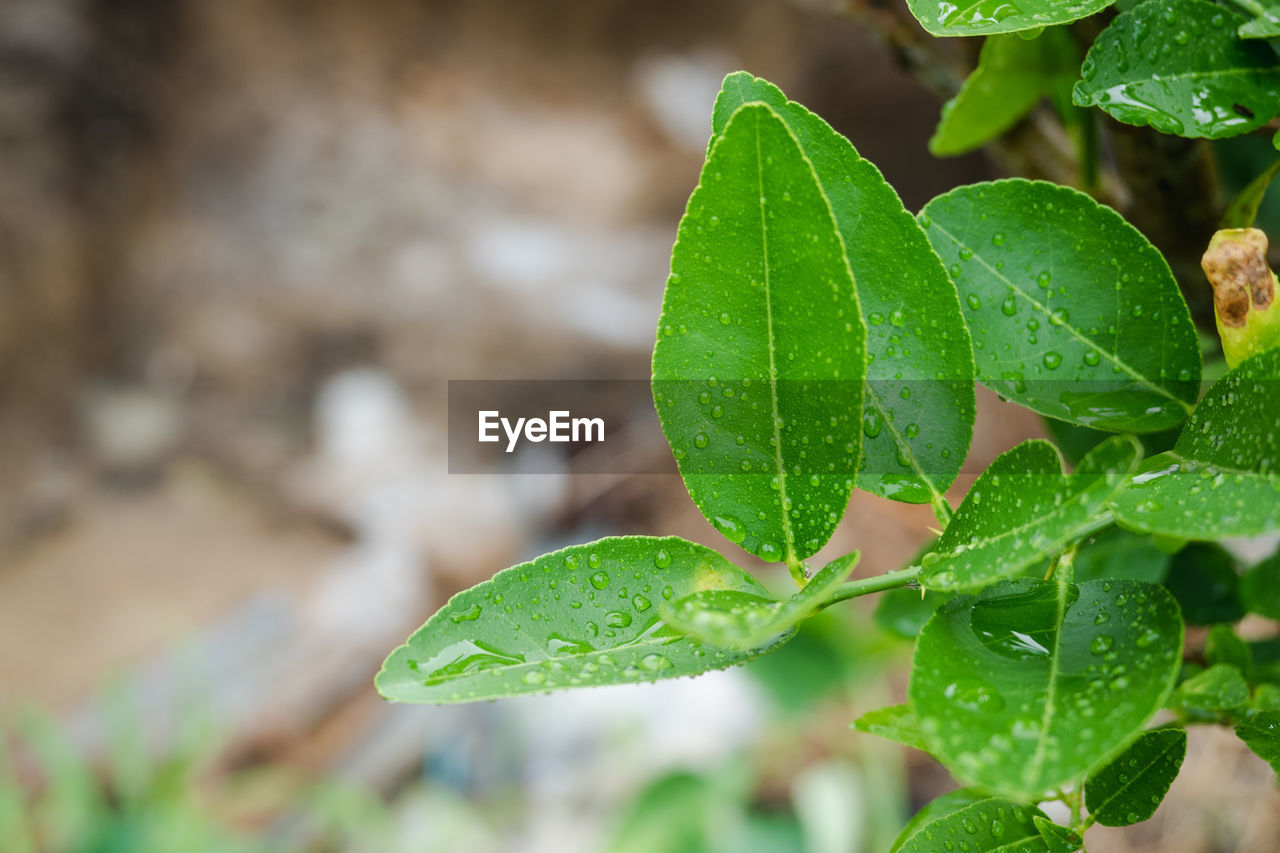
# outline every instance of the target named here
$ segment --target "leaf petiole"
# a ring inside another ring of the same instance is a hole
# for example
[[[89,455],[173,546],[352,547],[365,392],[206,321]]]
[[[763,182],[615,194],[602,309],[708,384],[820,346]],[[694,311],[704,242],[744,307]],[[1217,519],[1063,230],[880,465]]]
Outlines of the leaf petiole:
[[[855,580],[842,584],[819,607],[824,608],[837,602],[869,594],[912,585],[916,582],[921,569],[918,565],[903,570]]]

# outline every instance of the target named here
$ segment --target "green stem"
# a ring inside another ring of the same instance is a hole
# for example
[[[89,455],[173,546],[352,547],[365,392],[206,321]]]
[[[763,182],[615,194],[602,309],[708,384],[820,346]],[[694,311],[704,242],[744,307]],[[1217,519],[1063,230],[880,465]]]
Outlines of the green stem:
[[[945,497],[939,494],[935,494],[931,501],[932,508],[936,518],[944,530],[951,520],[955,512]]]
[[[877,592],[908,586],[916,582],[921,567],[911,567],[904,570],[850,581],[840,586],[820,606],[825,607],[837,602]]]

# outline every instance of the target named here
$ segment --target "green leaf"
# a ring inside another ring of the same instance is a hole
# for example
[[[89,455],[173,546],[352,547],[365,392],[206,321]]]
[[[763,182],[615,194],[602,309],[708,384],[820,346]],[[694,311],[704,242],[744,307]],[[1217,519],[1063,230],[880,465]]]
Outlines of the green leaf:
[[[1247,680],[1252,670],[1252,654],[1248,644],[1227,625],[1219,624],[1211,627],[1207,636],[1205,646],[1205,657],[1209,664],[1222,664],[1236,668]]]
[[[1280,637],[1273,637],[1261,640],[1254,640],[1247,643],[1253,663],[1252,676],[1255,683],[1272,683],[1280,686]]]
[[[828,201],[794,135],[770,107],[753,103],[736,110],[713,145],[678,230],[653,359],[653,391],[659,418],[689,492],[701,511],[727,538],[763,559],[796,565],[827,542],[847,503],[860,456],[865,333],[851,275]]]
[[[867,365],[862,447],[863,465],[857,474],[857,486],[880,496],[908,502],[938,501],[959,472],[970,443],[975,412],[973,355],[958,299],[926,237],[879,170],[828,124],[765,80],[740,72],[728,76],[714,107],[713,130],[719,134],[740,104],[758,101],[773,107],[795,135],[830,203],[856,286],[867,331]]]
[[[857,730],[893,741],[915,749],[927,752],[929,748],[920,729],[919,722],[909,706],[904,704],[875,709],[864,714],[853,723],[853,727]]]
[[[1212,712],[1229,711],[1240,707],[1248,701],[1250,694],[1248,685],[1237,668],[1226,664],[1216,664],[1183,682],[1176,691],[1171,700],[1171,707],[1198,712]]]
[[[1273,684],[1260,684],[1255,688],[1249,704],[1249,708],[1258,711],[1280,711],[1280,686]]]
[[[976,68],[965,81],[958,94],[943,106],[941,120],[928,145],[934,156],[953,156],[975,149],[1002,134],[1046,96],[1054,97],[1055,101],[1068,104],[1080,62],[1079,49],[1065,28],[1050,28],[1032,41],[1013,35],[993,35],[986,39]]]
[[[756,581],[714,551],[676,537],[623,536],[566,548],[499,572],[492,579],[457,594],[387,658],[375,681],[381,696],[396,701],[440,704],[484,700],[563,688],[635,682],[690,675],[739,663],[764,649],[736,653],[706,649],[661,622],[659,604],[703,590],[727,590],[762,596],[768,594]]]
[[[812,714],[814,708],[832,694],[845,692],[849,684],[865,675],[868,667],[878,666],[879,662],[868,648],[865,632],[855,633],[852,625],[840,612],[828,610],[802,622],[788,641],[768,654],[753,659],[744,666],[745,671],[762,686],[767,694],[784,714],[795,717]]]
[[[909,820],[895,840],[888,853],[898,853],[906,842],[921,826],[974,804],[988,800],[989,796],[975,790],[962,788],[939,796],[925,805]]]
[[[907,694],[932,752],[963,781],[1020,796],[1035,796],[1077,777],[1120,747],[1161,705],[1171,689],[1180,664],[1183,629],[1175,602],[1162,587],[1131,580],[1093,581],[1076,585],[1019,579],[955,600],[940,609],[918,638]]]
[[[1185,620],[1190,624],[1203,625],[1234,622],[1243,617],[1244,609],[1239,596],[1239,576],[1236,569],[1236,559],[1227,551],[1215,543],[1193,543],[1174,555],[1165,585],[1179,603]]]
[[[1099,823],[1108,826],[1127,826],[1147,820],[1153,815],[1178,773],[1186,754],[1187,738],[1185,730],[1178,728],[1160,728],[1142,734],[1113,760],[1090,775],[1084,786],[1085,803],[1091,816]]]
[[[1196,540],[1211,540],[1235,536],[1252,536],[1280,529],[1280,433],[1275,426],[1280,420],[1280,350],[1273,350],[1248,358],[1213,385],[1189,419],[1173,450],[1147,459],[1128,487],[1113,500],[1112,509],[1117,519],[1131,529]]]
[[[1280,621],[1280,550],[1248,571],[1241,582],[1240,592],[1243,605],[1251,612],[1259,614],[1273,620]]]
[[[929,589],[962,590],[975,589],[1016,574],[1031,565],[1055,554],[1108,521],[1099,512],[1135,467],[1140,455],[1139,445],[1132,436],[1115,436],[1090,452],[1071,475],[1063,474],[1062,461],[1054,446],[1042,440],[1029,440],[1000,455],[978,478],[931,553],[924,557],[920,584]]]
[[[1272,164],[1249,183],[1228,205],[1219,223],[1219,229],[1235,229],[1253,227],[1260,205],[1272,181],[1280,170],[1280,159],[1276,159]]]
[[[1078,583],[1096,579],[1127,578],[1153,583],[1161,583],[1165,579],[1172,557],[1156,546],[1151,537],[1132,534],[1117,527],[1110,527],[1089,539],[1079,550],[1074,561],[1074,580]]]
[[[1063,24],[1094,14],[1111,4],[1105,0],[1078,0],[1072,3],[1059,0],[1020,0],[1016,4],[1003,0],[977,0],[956,4],[934,0],[908,0],[909,9],[926,31],[935,36],[972,36],[1016,32]]]
[[[1247,17],[1252,14],[1253,18],[1240,26],[1236,32],[1241,39],[1267,39],[1280,37],[1280,5],[1273,0],[1231,0]]]
[[[859,558],[856,551],[830,562],[822,569],[800,590],[788,599],[779,601],[749,593],[727,590],[704,590],[663,605],[662,617],[668,626],[699,641],[721,648],[733,650],[751,649],[770,644],[793,630],[797,624],[817,612],[829,595],[848,578]]]
[[[1097,106],[1122,122],[1186,137],[1215,139],[1242,134],[1266,124],[1280,109],[1280,72],[1276,55],[1267,44],[1239,40],[1235,31],[1245,22],[1242,17],[1209,0],[1150,0],[1119,16],[1096,38],[1081,67],[1082,81],[1076,84],[1073,101],[1080,106]]]
[[[1280,775],[1280,711],[1265,711],[1246,718],[1235,726],[1235,733],[1258,756],[1269,763],[1276,772]]]
[[[1054,823],[1045,817],[1036,816],[1033,821],[1048,849],[1048,853],[1073,853],[1081,848],[1083,843],[1081,837],[1069,828]]]
[[[948,843],[957,850],[967,850],[971,853],[1007,853],[1012,850],[1021,853],[1047,853],[1047,847],[1034,823],[1034,816],[1044,817],[1044,813],[1035,807],[1019,805],[1003,799],[987,799],[938,818],[921,826],[900,848],[901,853],[937,853],[947,848]]]
[[[710,849],[715,839],[711,815],[728,810],[732,813],[738,806],[736,794],[715,780],[685,772],[676,772],[658,778],[645,787],[627,808],[605,849],[609,853],[647,853],[651,851],[670,851],[674,853],[701,853]]]
[[[1184,421],[1198,393],[1202,359],[1190,313],[1164,258],[1142,235],[1115,212],[1076,190],[1044,182],[1011,179],[960,187],[930,201],[919,217],[933,246],[946,264],[966,307],[965,318],[973,338],[978,380],[1004,397],[1053,418],[1106,431],[1154,432]]]

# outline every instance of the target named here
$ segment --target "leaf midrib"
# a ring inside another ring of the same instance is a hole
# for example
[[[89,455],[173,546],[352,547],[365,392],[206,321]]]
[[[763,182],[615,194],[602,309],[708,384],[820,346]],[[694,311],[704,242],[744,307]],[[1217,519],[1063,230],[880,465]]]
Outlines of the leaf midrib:
[[[1023,773],[1024,784],[1032,786],[1042,773],[1049,731],[1056,713],[1055,701],[1059,676],[1063,629],[1065,620],[1067,584],[1060,579],[1056,579],[1057,591],[1057,613],[1056,622],[1058,626],[1050,659],[1049,679],[1044,709],[1041,718],[1040,733],[1031,762]]]
[[[761,241],[763,268],[763,285],[765,300],[766,325],[771,412],[771,425],[774,441],[775,465],[779,481],[778,498],[786,561],[790,565],[798,563],[786,492],[786,472],[782,457],[782,441],[778,403],[777,375],[773,321],[771,281],[768,245],[768,233],[763,171],[764,156],[761,147],[760,119],[758,113],[754,118],[757,161],[758,195],[761,227]]]
[[[1065,330],[1082,343],[1097,352],[1108,361],[1125,372],[1139,384],[1153,392],[1181,406],[1186,413],[1190,414],[1195,408],[1174,395],[1166,389],[1152,382],[1114,354],[1096,344],[1090,338],[1065,321],[1053,324]],[[932,225],[956,245],[973,253],[973,259],[977,261],[995,277],[1023,298],[1048,319],[1052,320],[1053,314],[1049,309],[988,263],[983,255],[962,241],[935,220]]]
[[[945,498],[943,494],[926,474],[920,464],[914,449],[901,433],[895,427],[889,413],[868,381],[864,383],[865,394],[869,402],[881,413],[885,425],[898,447],[902,448],[911,468],[927,488],[933,501]]]

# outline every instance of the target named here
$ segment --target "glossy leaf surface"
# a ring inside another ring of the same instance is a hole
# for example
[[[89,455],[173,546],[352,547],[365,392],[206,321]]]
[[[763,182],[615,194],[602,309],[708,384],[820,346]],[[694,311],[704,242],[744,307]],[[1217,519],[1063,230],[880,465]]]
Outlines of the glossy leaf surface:
[[[855,284],[867,331],[867,365],[861,465],[857,475],[857,486],[880,496],[908,502],[937,501],[959,472],[971,440],[975,408],[973,385],[974,370],[969,338],[956,294],[922,230],[878,169],[827,123],[765,80],[740,72],[727,76],[715,106],[712,129],[719,135],[732,114],[747,102],[765,102],[781,116],[798,140],[831,206]]]
[[[904,704],[875,709],[864,714],[853,723],[854,729],[899,743],[918,750],[928,751],[928,745],[920,730],[919,723],[910,707]]]
[[[694,674],[742,662],[753,654],[707,649],[664,624],[659,617],[660,603],[705,590],[724,590],[763,596],[768,594],[755,580],[710,549],[675,537],[615,537],[564,549],[499,572],[494,578],[457,594],[386,660],[375,682],[386,699],[406,702],[449,703],[473,701],[572,687],[637,682]]]
[[[975,589],[1014,575],[1057,552],[1098,526],[1098,514],[1139,461],[1140,447],[1131,436],[1115,436],[1090,452],[1071,475],[1064,474],[1060,456],[1052,445],[1041,440],[1026,441],[998,457],[976,481],[932,552],[924,557],[920,583],[928,589],[958,590]]]
[[[728,590],[708,590],[698,592],[663,605],[663,620],[673,629],[716,647],[730,649],[751,649],[767,644],[792,631],[797,624],[815,613],[835,589],[848,578],[859,558],[857,551],[829,563],[790,598],[780,601],[745,592]]]
[[[1107,431],[1153,432],[1184,421],[1198,393],[1202,358],[1190,313],[1165,260],[1147,240],[1113,210],[1072,189],[1042,182],[1011,179],[960,187],[930,201],[919,216],[929,238],[948,268],[961,298],[974,347],[978,380],[1002,396],[1050,417]]]
[[[653,390],[659,418],[689,492],[701,511],[727,538],[766,560],[795,563],[823,546],[845,509],[860,456],[862,391],[865,368],[865,335],[852,280],[829,204],[794,136],[771,107],[753,103],[734,113],[713,145],[679,228],[653,356]]]
[[[1069,828],[1054,823],[1045,817],[1036,816],[1033,822],[1047,846],[1049,853],[1073,853],[1081,848],[1082,840],[1080,836]]]
[[[1280,775],[1280,711],[1265,711],[1246,718],[1235,726],[1236,733],[1256,755],[1268,762],[1275,771]]]
[[[987,799],[943,816],[921,826],[899,849],[904,853],[935,853],[948,849],[963,850],[965,844],[970,853],[1006,853],[1013,850],[1022,853],[1047,853],[1047,847],[1034,823],[1034,816],[1045,817],[1036,807],[1024,806],[1000,799]]]
[[[990,799],[989,796],[975,790],[962,788],[942,795],[925,804],[906,824],[891,847],[888,853],[897,853],[911,836],[922,826],[946,815],[951,814],[971,805]]]
[[[994,586],[975,596],[956,599],[938,611],[919,636],[907,694],[932,753],[965,782],[1021,796],[1033,796],[1077,777],[1118,748],[1160,707],[1171,688],[1180,663],[1183,629],[1176,603],[1162,587],[1131,580],[1093,581],[1078,585],[1021,579]]]
[[[1232,0],[1235,4],[1248,14],[1253,14],[1252,18],[1240,26],[1236,33],[1243,39],[1267,39],[1280,37],[1280,4],[1273,0]]]
[[[1240,707],[1248,701],[1250,693],[1249,688],[1239,670],[1234,665],[1216,664],[1184,681],[1175,692],[1171,703],[1173,707],[1199,712],[1215,712],[1232,710]]]
[[[1280,429],[1280,350],[1273,350],[1248,358],[1214,384],[1188,420],[1173,450],[1147,459],[1128,487],[1112,503],[1117,520],[1130,528],[1188,539],[1209,540],[1235,536],[1249,536],[1280,530]]]
[[[1081,106],[1098,106],[1119,121],[1186,137],[1220,138],[1241,134],[1266,124],[1280,109],[1280,71],[1275,53],[1266,44],[1239,39],[1236,30],[1246,21],[1239,15],[1207,0],[1149,0],[1118,16],[1096,39],[1081,68],[1082,79],[1074,89],[1074,102]]]
[[[1085,802],[1090,814],[1097,822],[1107,826],[1128,826],[1148,819],[1153,815],[1178,773],[1186,754],[1187,744],[1186,731],[1176,728],[1161,728],[1144,733],[1115,758],[1089,776],[1084,787]]]
[[[1076,79],[1080,62],[1079,49],[1064,28],[1050,28],[1036,38],[1029,40],[1017,35],[994,35],[986,39],[976,68],[965,81],[958,94],[943,106],[941,120],[928,145],[934,156],[952,156],[970,151],[1001,135],[1045,97],[1053,97],[1056,102],[1069,104],[1071,89]]]
[[[1094,14],[1110,4],[1104,0],[973,0],[969,2],[951,3],[944,0],[908,0],[908,6],[925,30],[936,36],[971,36],[1032,30],[1072,21]]]

